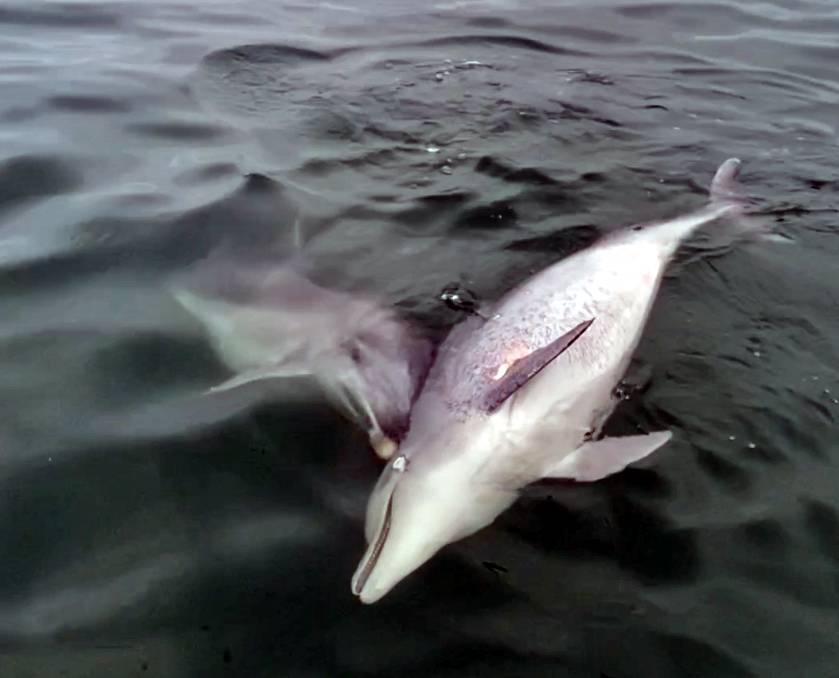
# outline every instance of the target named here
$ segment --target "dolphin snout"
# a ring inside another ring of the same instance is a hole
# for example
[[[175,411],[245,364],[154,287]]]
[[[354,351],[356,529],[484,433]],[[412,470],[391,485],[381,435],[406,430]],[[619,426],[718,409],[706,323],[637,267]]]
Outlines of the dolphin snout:
[[[375,603],[386,595],[400,582],[430,559],[438,549],[415,537],[420,536],[415,532],[398,534],[395,541],[388,516],[386,523],[387,528],[381,541],[375,539],[368,547],[368,551],[362,559],[352,579],[352,592],[365,604]]]
[[[365,604],[371,604],[376,602],[386,595],[392,587],[384,587],[372,585],[371,586],[369,580],[362,589],[356,593],[360,601]]]
[[[424,558],[405,565],[387,560],[379,560],[369,572],[361,572],[364,565],[363,560],[353,578],[352,591],[364,604],[371,604],[377,602],[392,590],[396,585],[427,560],[429,558]]]

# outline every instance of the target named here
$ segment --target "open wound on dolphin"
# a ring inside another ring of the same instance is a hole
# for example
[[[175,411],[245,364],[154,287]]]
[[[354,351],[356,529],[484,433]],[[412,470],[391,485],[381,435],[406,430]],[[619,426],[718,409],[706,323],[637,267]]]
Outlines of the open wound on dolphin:
[[[502,379],[514,365],[531,353],[525,345],[521,344],[517,344],[508,348],[504,357],[504,361],[499,365],[491,376],[492,380],[497,381]]]

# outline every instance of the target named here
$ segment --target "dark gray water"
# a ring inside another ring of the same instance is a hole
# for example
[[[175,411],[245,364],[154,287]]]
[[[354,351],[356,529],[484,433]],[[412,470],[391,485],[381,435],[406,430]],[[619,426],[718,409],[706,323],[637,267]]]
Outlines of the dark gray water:
[[[839,676],[839,418],[837,159],[839,7],[831,0],[742,2],[536,1],[300,3],[254,1],[6,3],[0,14],[0,677],[58,676],[587,676],[616,678]],[[607,428],[670,427],[676,438],[647,462],[594,486],[551,485],[535,488],[491,527],[447,549],[375,607],[363,607],[350,595],[349,579],[363,548],[361,515],[378,468],[361,434],[318,399],[263,398],[251,391],[210,399],[200,393],[227,376],[198,326],[166,293],[167,282],[221,244],[265,250],[286,237],[296,218],[312,235],[313,275],[341,289],[380,293],[437,338],[460,317],[435,298],[444,284],[460,281],[486,300],[607,230],[698,206],[715,166],[731,155],[744,159],[744,184],[792,244],[719,245],[707,240],[687,249],[665,283],[630,377],[638,382]]]

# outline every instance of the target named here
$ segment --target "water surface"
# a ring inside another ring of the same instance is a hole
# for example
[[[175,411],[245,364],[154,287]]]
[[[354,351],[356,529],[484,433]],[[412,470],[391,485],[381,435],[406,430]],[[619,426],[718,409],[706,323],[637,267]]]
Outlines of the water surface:
[[[148,1],[6,3],[0,10],[0,546],[0,675],[7,676],[412,676],[836,676],[839,663],[839,448],[834,431],[839,409],[836,122],[839,7],[815,0],[735,2],[537,1],[298,3],[261,0],[191,3]],[[313,394],[294,398],[253,389],[208,399],[201,392],[228,377],[197,324],[172,301],[167,284],[220,245],[245,251],[284,252],[295,221],[309,234],[312,276],[339,289],[378,293],[437,339],[461,317],[436,299],[442,286],[458,281],[486,300],[609,230],[699,206],[715,167],[730,155],[744,159],[744,184],[791,244],[735,246],[706,237],[686,248],[665,282],[610,432],[671,427],[675,441],[638,467],[592,486],[548,485],[532,489],[491,527],[447,549],[375,607],[362,607],[349,593],[350,576],[363,549],[363,505],[379,469],[361,434]]]

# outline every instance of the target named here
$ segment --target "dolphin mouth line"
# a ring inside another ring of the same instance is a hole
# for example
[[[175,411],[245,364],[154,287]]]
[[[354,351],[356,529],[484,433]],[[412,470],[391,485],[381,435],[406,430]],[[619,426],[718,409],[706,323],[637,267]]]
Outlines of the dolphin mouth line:
[[[382,526],[376,540],[370,548],[363,564],[360,568],[353,584],[352,591],[356,596],[360,595],[363,590],[370,575],[375,567],[389,533],[391,525],[391,515],[392,509],[393,495],[391,492],[386,508]]]

